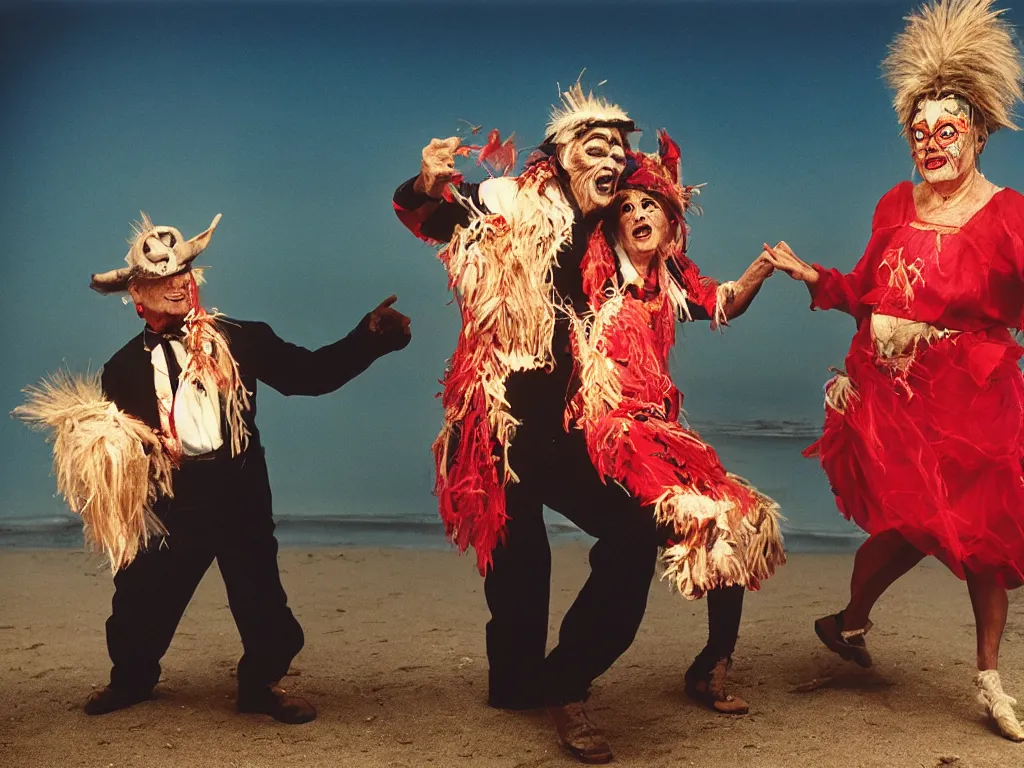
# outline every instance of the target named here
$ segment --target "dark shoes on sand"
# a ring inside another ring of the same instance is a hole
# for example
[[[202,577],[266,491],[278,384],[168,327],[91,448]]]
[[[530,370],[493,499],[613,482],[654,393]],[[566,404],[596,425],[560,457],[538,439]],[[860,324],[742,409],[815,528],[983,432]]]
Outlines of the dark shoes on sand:
[[[853,661],[863,668],[870,668],[873,662],[870,654],[867,649],[864,636],[872,625],[869,620],[863,628],[848,630],[844,625],[844,610],[838,613],[818,619],[814,624],[815,632],[824,645],[845,660]]]
[[[317,714],[316,710],[306,699],[288,694],[285,690],[276,685],[245,691],[240,689],[237,702],[237,712],[242,713],[265,714],[280,722],[288,724],[301,724],[314,720]]]
[[[299,724],[312,721],[317,715],[315,708],[303,698],[289,695],[278,686],[268,686],[239,692],[237,703],[237,712],[244,713],[267,714],[279,722],[290,724]],[[126,691],[110,687],[104,687],[93,692],[86,701],[83,709],[87,715],[101,715],[116,711],[153,698],[153,691]]]
[[[722,714],[741,715],[749,712],[749,704],[740,697],[726,693],[726,680],[728,672],[732,665],[731,657],[717,660],[709,671],[705,671],[698,659],[687,671],[685,677],[685,691],[689,697],[702,703],[714,711]]]
[[[152,690],[142,691],[127,691],[110,687],[105,687],[93,691],[88,698],[83,708],[86,715],[101,715],[129,707],[133,705],[153,698]]]
[[[546,709],[555,730],[559,745],[579,761],[588,764],[604,764],[612,761],[613,755],[609,742],[597,726],[590,721],[582,702],[573,702],[563,705],[549,705]]]

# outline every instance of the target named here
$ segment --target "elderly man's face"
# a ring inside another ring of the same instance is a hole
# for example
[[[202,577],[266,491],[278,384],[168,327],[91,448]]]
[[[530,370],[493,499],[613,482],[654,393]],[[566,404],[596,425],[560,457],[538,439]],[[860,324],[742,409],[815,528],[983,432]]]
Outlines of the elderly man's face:
[[[625,168],[625,144],[623,132],[617,128],[598,127],[590,129],[575,139],[558,148],[558,160],[569,176],[570,188],[581,211],[586,214],[607,206],[613,201],[618,181]]]
[[[192,308],[192,286],[193,276],[190,269],[169,277],[152,279],[138,278],[131,281],[129,291],[133,300],[143,308],[143,315],[150,324],[169,325],[184,318]]]

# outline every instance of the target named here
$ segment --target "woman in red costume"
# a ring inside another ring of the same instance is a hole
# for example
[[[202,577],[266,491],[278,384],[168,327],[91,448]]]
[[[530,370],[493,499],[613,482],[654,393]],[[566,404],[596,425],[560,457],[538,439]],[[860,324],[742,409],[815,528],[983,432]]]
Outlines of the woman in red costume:
[[[815,623],[816,633],[828,648],[866,668],[872,663],[864,638],[873,604],[890,585],[927,555],[934,555],[967,584],[976,620],[979,699],[1006,739],[1024,740],[1011,697],[1003,692],[997,670],[999,646],[1008,613],[1007,591],[1024,584],[1024,379],[1017,364],[1022,352],[1009,330],[1024,327],[1024,196],[988,181],[977,165],[990,133],[1011,124],[1010,109],[1021,97],[1021,67],[1011,30],[988,0],[941,0],[919,10],[891,47],[884,69],[895,94],[894,104],[922,182],[902,182],[883,196],[876,209],[867,251],[849,275],[802,262],[784,242],[765,251],[775,266],[807,284],[814,309],[839,309],[854,316],[858,328],[846,360],[847,370],[827,385],[824,435],[805,453],[819,456],[843,513],[871,535],[856,555],[848,607]]]
[[[585,317],[573,317],[573,342],[580,386],[567,411],[567,423],[584,431],[590,456],[601,477],[621,485],[655,514],[667,535],[663,551],[664,575],[688,600],[708,595],[709,640],[686,674],[686,692],[722,713],[744,713],[748,708],[743,699],[725,694],[725,679],[738,635],[744,588],[755,589],[785,560],[776,504],[740,478],[725,471],[713,449],[679,422],[682,395],[671,380],[667,356],[675,341],[675,321],[709,318],[713,328],[744,312],[773,268],[766,258],[757,259],[739,281],[721,284],[703,276],[685,254],[685,212],[695,189],[679,184],[679,149],[664,132],[659,134],[661,157],[631,153],[621,191],[590,240],[581,268],[590,311]]]

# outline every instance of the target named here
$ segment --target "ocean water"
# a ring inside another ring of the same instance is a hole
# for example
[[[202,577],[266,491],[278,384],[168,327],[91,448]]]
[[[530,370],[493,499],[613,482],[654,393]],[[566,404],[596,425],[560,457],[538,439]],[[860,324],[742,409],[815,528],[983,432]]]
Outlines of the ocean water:
[[[864,535],[838,513],[826,479],[816,460],[802,458],[801,451],[819,435],[819,426],[808,422],[778,421],[727,422],[693,425],[717,450],[725,467],[750,481],[780,504],[785,519],[783,528],[789,552],[844,552],[856,549]],[[276,504],[277,533],[282,546],[322,547],[345,546],[382,546],[440,549],[449,548],[431,496],[424,494],[389,511],[361,508],[357,511],[324,499],[309,498],[289,505]],[[0,547],[59,548],[82,546],[81,522],[69,513],[0,518]],[[547,518],[552,542],[590,539],[559,514],[548,511]]]

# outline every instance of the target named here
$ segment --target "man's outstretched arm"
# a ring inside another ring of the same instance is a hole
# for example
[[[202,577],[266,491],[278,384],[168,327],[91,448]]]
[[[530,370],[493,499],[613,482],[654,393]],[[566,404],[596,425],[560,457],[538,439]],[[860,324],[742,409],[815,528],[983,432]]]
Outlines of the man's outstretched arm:
[[[244,355],[244,367],[257,378],[284,395],[317,396],[335,391],[364,371],[378,358],[407,346],[411,339],[410,319],[391,307],[398,298],[392,295],[363,318],[349,334],[332,344],[312,350],[287,342],[277,336],[268,324],[259,322],[240,323],[240,348],[235,349],[241,363]]]

